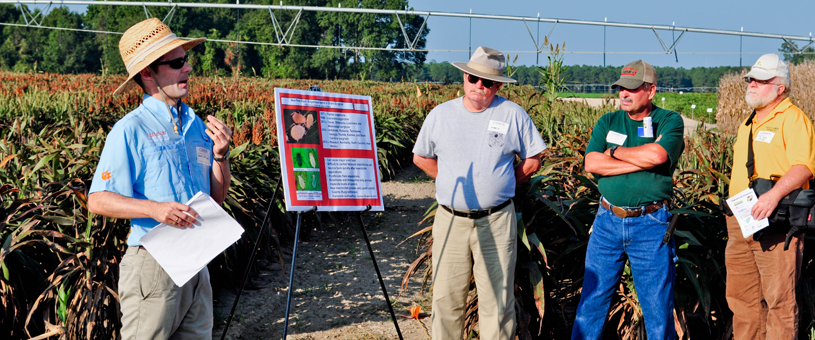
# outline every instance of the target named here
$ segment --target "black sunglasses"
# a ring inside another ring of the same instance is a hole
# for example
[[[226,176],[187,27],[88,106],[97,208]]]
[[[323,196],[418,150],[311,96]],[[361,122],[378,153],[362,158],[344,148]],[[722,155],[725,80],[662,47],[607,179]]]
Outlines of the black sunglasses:
[[[173,69],[180,69],[187,63],[189,59],[189,55],[184,55],[186,56],[166,61],[156,62],[152,64],[156,66],[163,65],[168,65]]]
[[[745,78],[744,77],[745,82],[749,84],[753,81],[757,82],[759,84],[765,85],[769,84],[773,84],[770,82],[775,78],[771,78],[766,80],[760,80],[755,78],[749,77]]]
[[[487,88],[491,88],[494,84],[499,82],[491,80],[478,77],[471,74],[468,74],[468,82],[472,84],[476,84],[480,79],[481,81],[483,86]]]

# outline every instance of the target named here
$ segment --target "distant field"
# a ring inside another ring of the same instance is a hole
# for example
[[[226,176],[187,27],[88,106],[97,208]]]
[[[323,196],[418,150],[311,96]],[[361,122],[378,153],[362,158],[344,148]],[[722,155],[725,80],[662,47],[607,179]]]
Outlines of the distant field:
[[[686,93],[682,94],[667,92],[655,94],[653,102],[657,105],[663,108],[676,111],[689,118],[715,124],[715,117],[718,98],[718,93]],[[602,98],[605,96],[613,98],[617,98],[617,93],[610,94],[598,93],[583,93],[561,92],[558,97],[571,98]],[[708,113],[706,108],[711,108],[713,112]],[[693,104],[697,105],[695,109],[691,108]],[[665,98],[664,105],[662,100],[663,96]]]

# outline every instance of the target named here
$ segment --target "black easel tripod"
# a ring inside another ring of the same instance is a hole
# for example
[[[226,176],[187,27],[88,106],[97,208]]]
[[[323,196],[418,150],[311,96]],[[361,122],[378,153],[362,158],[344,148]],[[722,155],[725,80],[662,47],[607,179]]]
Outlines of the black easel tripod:
[[[365,210],[356,212],[355,214],[358,222],[361,229],[379,281],[386,302],[393,322],[400,340],[403,339],[398,323],[383,280],[368,237],[367,231],[361,217],[361,213],[369,211],[372,207],[368,205]],[[289,283],[289,287],[287,296],[286,313],[286,318],[284,324],[284,340],[287,335],[287,330],[289,318],[292,292],[293,292],[293,279],[295,267],[298,241],[302,216],[302,212],[298,212],[294,244],[292,256]],[[304,212],[310,212],[318,210],[316,205],[312,209]]]
[[[260,230],[254,245],[243,280],[220,339],[224,340],[238,305],[241,296],[249,276],[251,266],[254,261],[257,251],[257,247],[262,237],[280,186],[280,177],[275,187],[274,193],[270,201]],[[393,308],[388,295],[369,240],[368,235],[361,217],[361,212],[356,212],[356,216],[361,229],[378,277],[381,288],[395,327],[400,340],[404,339],[403,338],[394,313]],[[286,308],[286,317],[284,325],[284,340],[287,335],[287,329],[288,325],[293,287],[293,280],[300,229],[302,217],[302,212],[298,212],[292,257]],[[363,212],[369,211],[372,208],[369,204]],[[316,211],[317,206],[306,212]]]

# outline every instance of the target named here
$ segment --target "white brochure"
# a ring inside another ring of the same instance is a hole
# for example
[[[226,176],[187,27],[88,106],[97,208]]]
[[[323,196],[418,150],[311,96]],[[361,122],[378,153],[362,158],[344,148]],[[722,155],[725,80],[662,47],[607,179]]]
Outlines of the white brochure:
[[[213,259],[240,238],[244,229],[230,216],[208,195],[199,191],[195,196],[186,203],[199,215],[196,224],[190,227],[182,228],[162,223],[158,225],[141,238],[142,245],[156,260],[167,273],[177,286],[181,287],[208,264]]]
[[[752,207],[756,204],[758,197],[752,188],[749,188],[731,197],[726,201],[738,222],[745,238],[770,225],[767,217],[756,221],[751,215]]]

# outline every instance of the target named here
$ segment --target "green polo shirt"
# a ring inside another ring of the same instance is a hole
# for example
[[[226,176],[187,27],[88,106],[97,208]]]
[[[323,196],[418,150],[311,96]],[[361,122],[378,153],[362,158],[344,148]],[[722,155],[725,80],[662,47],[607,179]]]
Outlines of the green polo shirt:
[[[654,106],[654,110],[648,115],[652,118],[653,132],[653,137],[639,137],[638,128],[643,126],[643,121],[631,119],[626,112],[621,110],[608,113],[601,117],[592,132],[591,139],[585,153],[602,152],[618,144],[623,147],[634,147],[650,143],[657,143],[666,150],[669,160],[651,169],[615,176],[602,176],[595,174],[601,194],[613,205],[633,207],[645,205],[657,201],[670,199],[672,192],[672,177],[675,169],[684,147],[683,129],[684,125],[682,118],[677,112],[667,110]],[[659,142],[655,140],[660,136]]]

